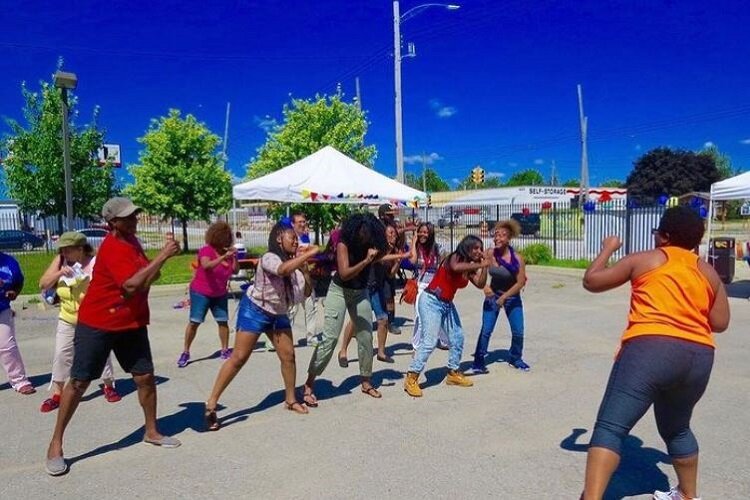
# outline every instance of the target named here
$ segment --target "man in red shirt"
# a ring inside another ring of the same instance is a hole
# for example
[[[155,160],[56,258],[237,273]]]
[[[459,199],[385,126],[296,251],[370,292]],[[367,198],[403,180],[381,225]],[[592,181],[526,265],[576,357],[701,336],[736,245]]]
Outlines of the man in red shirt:
[[[64,432],[90,382],[99,378],[112,350],[124,371],[132,374],[145,418],[144,442],[172,449],[181,444],[177,439],[159,434],[156,423],[156,390],[153,364],[147,332],[149,320],[148,294],[150,287],[159,277],[161,268],[167,259],[180,252],[179,245],[171,238],[153,260],[149,262],[136,236],[139,208],[126,198],[116,197],[106,201],[101,214],[110,227],[110,232],[105,238],[99,250],[94,268],[92,281],[81,304],[75,334],[74,357],[70,379],[63,390],[55,428],[47,453],[46,470],[50,475],[57,476],[67,472],[68,466],[64,459],[62,447]]]

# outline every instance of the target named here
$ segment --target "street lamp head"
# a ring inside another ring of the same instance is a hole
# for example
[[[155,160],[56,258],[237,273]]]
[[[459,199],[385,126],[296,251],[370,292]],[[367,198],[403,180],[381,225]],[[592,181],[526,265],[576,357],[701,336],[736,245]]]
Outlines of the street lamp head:
[[[73,73],[69,72],[57,71],[54,75],[54,83],[56,87],[64,89],[75,89],[77,85],[77,76]]]

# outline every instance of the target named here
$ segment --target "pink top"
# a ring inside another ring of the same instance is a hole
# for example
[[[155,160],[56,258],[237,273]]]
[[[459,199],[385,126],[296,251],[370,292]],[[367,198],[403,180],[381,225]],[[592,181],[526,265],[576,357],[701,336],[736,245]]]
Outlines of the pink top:
[[[190,289],[207,297],[215,298],[224,296],[227,292],[227,283],[234,271],[235,258],[233,257],[224,260],[215,267],[211,269],[205,269],[200,264],[200,260],[204,257],[213,260],[219,257],[219,255],[214,248],[209,245],[205,245],[200,250],[198,254],[198,265],[193,279],[190,285]]]

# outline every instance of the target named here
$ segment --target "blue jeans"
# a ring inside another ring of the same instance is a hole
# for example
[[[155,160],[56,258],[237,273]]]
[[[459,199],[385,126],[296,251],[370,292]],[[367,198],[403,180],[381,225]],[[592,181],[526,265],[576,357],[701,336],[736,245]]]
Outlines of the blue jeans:
[[[524,338],[524,325],[523,304],[520,295],[515,295],[508,298],[504,303],[503,307],[510,326],[511,336],[511,346],[509,356],[511,363],[522,358]],[[474,355],[474,367],[485,367],[484,359],[487,354],[489,342],[495,327],[501,307],[496,302],[499,297],[499,293],[491,297],[486,297],[483,303],[482,324]]]
[[[409,372],[420,373],[423,369],[428,359],[438,342],[438,335],[441,329],[447,334],[450,342],[449,354],[447,366],[452,370],[458,370],[463,350],[464,336],[459,316],[453,302],[443,301],[431,293],[424,292],[419,295],[417,306],[419,317],[419,325],[421,342],[408,369]]]

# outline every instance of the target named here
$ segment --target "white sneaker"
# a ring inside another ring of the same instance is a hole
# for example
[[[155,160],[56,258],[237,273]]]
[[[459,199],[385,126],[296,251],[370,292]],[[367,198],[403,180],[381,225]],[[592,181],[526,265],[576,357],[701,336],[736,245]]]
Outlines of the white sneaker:
[[[683,496],[677,486],[671,488],[668,492],[656,491],[654,492],[653,497],[654,500],[701,500],[698,496],[691,499]]]

